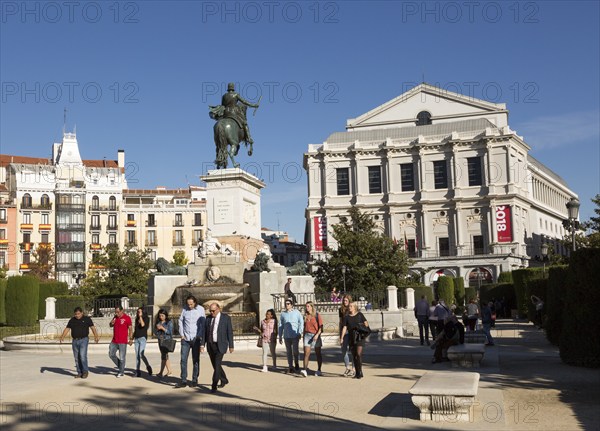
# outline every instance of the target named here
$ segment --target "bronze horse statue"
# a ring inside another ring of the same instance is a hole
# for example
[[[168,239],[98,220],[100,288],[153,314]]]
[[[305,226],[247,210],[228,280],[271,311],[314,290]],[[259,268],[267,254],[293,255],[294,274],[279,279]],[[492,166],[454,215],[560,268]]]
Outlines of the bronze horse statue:
[[[223,168],[227,168],[229,157],[235,169],[239,167],[239,163],[236,162],[234,158],[238,154],[241,142],[244,141],[248,149],[248,156],[251,156],[253,152],[253,144],[245,141],[245,132],[235,119],[227,117],[219,119],[214,126],[214,140],[216,147],[216,157],[215,164],[217,169]],[[244,116],[246,111],[246,106],[239,107],[244,110]]]

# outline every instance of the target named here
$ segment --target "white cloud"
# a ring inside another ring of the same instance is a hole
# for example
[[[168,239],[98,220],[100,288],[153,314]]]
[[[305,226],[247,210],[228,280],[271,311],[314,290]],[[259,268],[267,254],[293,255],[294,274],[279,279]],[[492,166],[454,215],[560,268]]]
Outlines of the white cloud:
[[[600,111],[597,110],[593,111],[587,111],[575,112],[562,115],[558,115],[539,117],[529,121],[516,125],[516,130],[534,150],[539,150],[567,146],[588,141],[597,142],[600,138]]]

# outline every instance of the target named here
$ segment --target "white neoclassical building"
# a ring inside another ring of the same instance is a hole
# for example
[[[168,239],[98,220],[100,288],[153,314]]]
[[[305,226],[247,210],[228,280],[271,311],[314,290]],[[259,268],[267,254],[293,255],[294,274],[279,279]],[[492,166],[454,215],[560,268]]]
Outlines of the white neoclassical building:
[[[304,166],[308,175],[307,235],[312,259],[325,259],[324,246],[335,247],[331,226],[339,222],[353,205],[370,214],[383,233],[404,244],[414,263],[412,270],[422,273],[425,284],[432,284],[441,274],[464,277],[469,284],[496,280],[500,272],[528,266],[530,259],[541,254],[541,244],[546,243],[554,247],[554,253],[567,253],[557,240],[565,234],[561,221],[567,218],[566,203],[576,195],[559,176],[529,154],[530,146],[508,125],[508,111],[505,104],[492,103],[449,92],[426,84],[422,84],[359,117],[347,120],[346,131],[333,133],[322,144],[310,145],[304,156]]]

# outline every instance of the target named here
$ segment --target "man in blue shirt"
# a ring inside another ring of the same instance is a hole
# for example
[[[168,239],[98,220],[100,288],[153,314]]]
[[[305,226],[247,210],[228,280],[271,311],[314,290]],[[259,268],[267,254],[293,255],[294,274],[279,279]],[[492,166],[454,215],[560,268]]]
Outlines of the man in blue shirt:
[[[285,340],[288,363],[288,368],[287,373],[299,372],[299,341],[303,332],[304,321],[300,312],[293,308],[293,304],[290,299],[286,299],[285,304],[286,310],[281,313],[279,324],[279,340],[280,344]],[[295,366],[293,369],[293,363]]]
[[[193,368],[192,379],[188,386],[193,387],[197,386],[199,373],[200,346],[203,345],[205,329],[205,312],[204,308],[198,305],[195,296],[188,296],[186,300],[187,307],[183,310],[179,319],[179,330],[181,337],[181,381],[174,387],[182,388],[188,385],[187,380],[187,363],[190,351],[191,349],[192,354]]]

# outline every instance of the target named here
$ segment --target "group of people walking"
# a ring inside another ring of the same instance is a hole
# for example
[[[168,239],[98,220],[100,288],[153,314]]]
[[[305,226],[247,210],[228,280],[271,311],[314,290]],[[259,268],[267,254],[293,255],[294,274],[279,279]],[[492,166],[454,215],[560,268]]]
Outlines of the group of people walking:
[[[211,393],[230,383],[221,362],[227,351],[234,352],[233,328],[230,316],[221,311],[218,303],[212,303],[209,308],[209,317],[205,316],[205,309],[198,304],[195,297],[189,296],[186,300],[186,305],[179,318],[179,331],[181,338],[180,361],[181,376],[175,388],[197,387],[200,368],[200,354],[206,348],[213,367]],[[295,373],[308,378],[311,352],[315,352],[317,367],[313,375],[321,377],[323,361],[322,350],[323,319],[314,303],[310,301],[304,305],[304,317],[289,297],[285,302],[285,309],[278,320],[274,309],[268,310],[259,327],[253,327],[260,335],[258,345],[262,347],[263,372],[269,372],[268,358],[271,354],[273,370],[277,367],[276,344],[285,344],[287,360],[286,373]],[[113,337],[109,346],[109,356],[115,365],[117,378],[124,377],[127,347],[134,344],[136,360],[135,376],[141,377],[142,362],[149,376],[153,376],[153,370],[145,354],[146,344],[150,322],[149,316],[142,307],[138,308],[133,321],[119,305],[109,325],[113,330]],[[362,354],[365,338],[369,331],[367,321],[350,295],[343,295],[339,312],[339,340],[346,377],[362,378]],[[73,352],[77,371],[75,378],[87,378],[89,374],[87,359],[87,349],[90,329],[97,344],[99,340],[97,331],[90,317],[83,315],[82,309],[78,307],[60,337],[60,343],[71,330]],[[159,309],[154,324],[161,357],[160,371],[155,375],[160,378],[173,374],[168,354],[174,350],[174,325],[166,310]],[[303,363],[300,369],[299,356],[299,345],[301,338],[303,342]],[[192,376],[188,380],[188,363],[190,352],[192,359]]]

